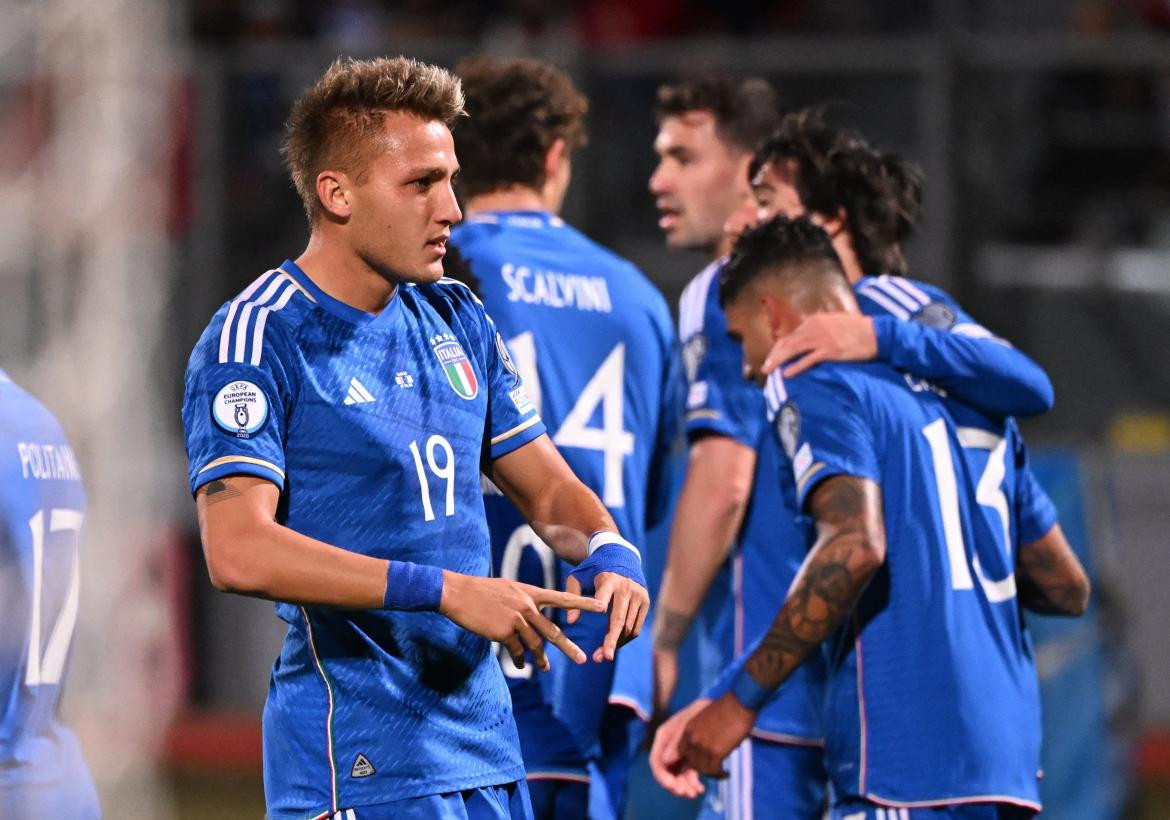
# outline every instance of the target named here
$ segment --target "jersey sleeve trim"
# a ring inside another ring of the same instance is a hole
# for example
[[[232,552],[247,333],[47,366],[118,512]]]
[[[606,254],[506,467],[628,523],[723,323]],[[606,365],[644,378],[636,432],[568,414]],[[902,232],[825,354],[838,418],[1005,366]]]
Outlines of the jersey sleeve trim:
[[[536,424],[541,422],[540,416],[534,414],[532,417],[522,422],[518,425],[494,437],[490,441],[490,445],[493,447],[499,443],[507,440]]]
[[[284,471],[272,462],[248,456],[234,455],[214,459],[197,472],[191,488],[193,492],[211,481],[231,475],[251,475],[268,480],[277,485],[278,488],[283,489],[286,476]]]
[[[547,432],[545,427],[538,416],[536,416],[504,435],[510,436],[498,444],[493,444],[489,446],[490,459],[497,459],[512,452],[529,443]]]

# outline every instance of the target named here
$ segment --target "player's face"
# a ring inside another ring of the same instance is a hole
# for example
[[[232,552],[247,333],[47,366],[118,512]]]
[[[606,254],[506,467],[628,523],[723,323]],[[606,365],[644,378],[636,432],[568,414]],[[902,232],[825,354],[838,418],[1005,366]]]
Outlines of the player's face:
[[[458,170],[451,133],[443,123],[400,112],[392,112],[386,116],[383,127],[384,149],[371,161],[353,189],[349,228],[355,251],[368,264],[389,280],[397,282],[433,282],[442,277],[442,263],[451,227],[462,218],[452,187],[452,180]]]
[[[717,135],[715,119],[710,111],[693,111],[664,119],[653,145],[660,160],[648,184],[660,214],[658,223],[671,247],[713,250],[721,239],[724,225],[747,193],[745,167],[747,158],[741,151],[731,150]]]
[[[790,160],[779,163],[773,162],[765,163],[751,181],[751,187],[757,210],[757,217],[762,223],[778,215],[782,215],[789,219],[794,219],[803,215],[806,211],[795,186],[796,163]]]
[[[750,285],[735,300],[726,307],[725,312],[729,336],[739,342],[743,349],[743,378],[762,386],[767,379],[760,370],[775,341],[793,330],[795,326],[786,305],[781,304],[774,299],[761,298],[758,288]]]

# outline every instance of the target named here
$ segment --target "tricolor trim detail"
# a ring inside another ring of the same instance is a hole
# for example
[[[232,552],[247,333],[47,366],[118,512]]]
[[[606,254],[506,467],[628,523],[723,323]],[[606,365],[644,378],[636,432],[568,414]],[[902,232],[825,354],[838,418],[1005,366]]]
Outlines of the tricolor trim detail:
[[[563,781],[588,784],[591,782],[589,775],[575,772],[567,772],[548,770],[538,770],[528,772],[525,777],[530,781]]]
[[[197,474],[201,474],[206,471],[226,464],[237,463],[243,463],[252,464],[263,467],[272,471],[279,475],[282,480],[286,477],[284,471],[279,467],[271,462],[265,460],[243,455],[232,455],[218,458],[210,462],[200,469]]]
[[[644,722],[648,723],[651,716],[636,699],[625,695],[615,694],[611,694],[608,699],[609,704],[626,708],[633,712],[637,718]]]
[[[1007,795],[972,795],[957,797],[949,797],[923,801],[896,801],[881,797],[867,792],[864,799],[892,810],[906,810],[918,808],[937,808],[952,805],[983,803],[1005,803],[1032,810],[1038,813],[1042,811],[1042,803]]]
[[[284,308],[295,293],[299,292],[311,298],[290,274],[280,269],[274,269],[265,273],[246,288],[231,302],[221,330],[218,362],[223,363],[233,362],[259,365],[262,357],[264,331],[268,315]]]
[[[301,605],[300,609],[306,624],[308,641],[316,667],[325,685],[328,701],[328,711],[326,724],[327,754],[331,776],[331,797],[330,810],[336,818],[340,813],[338,809],[338,785],[337,770],[334,758],[333,729],[333,721],[335,708],[333,687],[320,659],[316,646],[313,628],[310,617],[305,607]]]
[[[490,445],[493,446],[514,436],[534,425],[540,421],[540,417],[534,414],[532,417],[507,431],[497,436],[493,437],[490,441]]]

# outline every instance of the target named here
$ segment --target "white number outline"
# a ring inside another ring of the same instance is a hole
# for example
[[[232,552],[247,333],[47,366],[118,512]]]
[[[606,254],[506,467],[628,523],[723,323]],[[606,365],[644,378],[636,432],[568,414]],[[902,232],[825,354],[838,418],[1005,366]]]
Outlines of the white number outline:
[[[33,553],[33,584],[29,639],[26,668],[25,685],[30,686],[59,684],[61,679],[78,614],[80,577],[79,566],[79,541],[84,515],[81,511],[65,508],[52,508],[49,512],[48,534],[71,533],[70,579],[65,599],[58,614],[42,657],[41,646],[44,555],[46,538],[44,510],[40,510],[29,519],[28,523],[32,537]]]
[[[499,577],[514,581],[518,580],[519,569],[525,548],[530,547],[535,551],[542,564],[544,588],[556,589],[558,558],[551,548],[537,535],[530,525],[524,524],[514,530],[505,545],[501,558]],[[493,642],[493,650],[498,656],[504,675],[510,678],[524,680],[532,679],[533,671],[533,664],[527,662],[521,670],[516,668],[509,653],[497,642]],[[544,614],[549,617],[550,611],[545,607]]]
[[[445,497],[445,517],[453,516],[455,507],[455,457],[452,447],[444,437],[434,434],[426,441],[426,461],[431,471],[438,477],[447,481]],[[430,496],[430,487],[423,464],[423,459],[416,441],[412,440],[409,445],[414,461],[417,476],[419,481],[425,521],[435,521],[435,515]],[[436,462],[435,453],[436,448],[442,449],[446,457],[444,465],[440,467]]]
[[[940,418],[925,426],[922,431],[931,449],[937,489],[939,509],[943,524],[952,590],[973,590],[975,577],[990,603],[999,603],[1010,600],[1017,595],[1015,576],[1010,571],[1006,578],[994,581],[986,577],[977,554],[971,553],[971,563],[968,567],[968,550],[962,530],[956,473],[945,420]],[[976,502],[996,511],[1002,525],[1003,539],[1000,545],[1004,551],[1008,567],[1013,566],[1008,502],[1001,485],[1006,474],[1006,439],[980,428],[962,427],[955,432],[963,449],[984,449],[990,452],[976,490]]]
[[[602,501],[610,509],[619,509],[625,506],[623,471],[625,457],[634,454],[636,442],[635,434],[624,429],[624,367],[625,345],[623,341],[614,347],[591,377],[552,439],[558,447],[572,447],[602,452],[603,456],[603,476]],[[529,330],[507,341],[530,398],[539,414],[542,394],[533,335]],[[602,407],[602,426],[598,428],[587,426],[599,403]]]

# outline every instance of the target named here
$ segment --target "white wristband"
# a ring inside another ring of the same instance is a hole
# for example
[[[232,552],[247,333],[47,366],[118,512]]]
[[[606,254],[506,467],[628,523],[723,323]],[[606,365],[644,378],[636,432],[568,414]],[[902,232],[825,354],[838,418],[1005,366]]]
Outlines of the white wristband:
[[[625,547],[631,550],[641,560],[640,554],[636,547],[616,533],[609,531],[600,531],[593,534],[589,541],[587,551],[587,556],[591,556],[594,552],[602,546],[609,544],[617,544]]]

